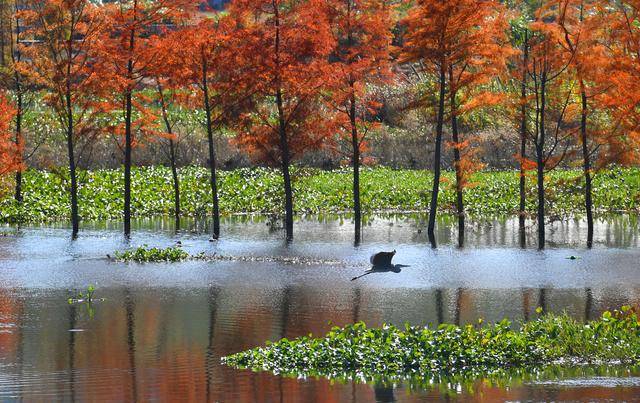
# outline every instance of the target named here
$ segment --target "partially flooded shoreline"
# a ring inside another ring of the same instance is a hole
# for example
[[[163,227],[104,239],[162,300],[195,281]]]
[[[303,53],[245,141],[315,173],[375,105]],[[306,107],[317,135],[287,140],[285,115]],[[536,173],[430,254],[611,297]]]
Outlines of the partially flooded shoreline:
[[[425,228],[428,215],[424,213],[399,213],[364,215],[363,220],[363,245],[386,242],[390,243],[428,244]],[[515,247],[522,248],[518,218],[514,216],[470,216],[465,236],[465,248]],[[293,244],[317,241],[353,245],[351,214],[306,214],[295,218],[296,233]],[[640,246],[640,216],[636,214],[604,214],[595,216],[594,247],[634,248]],[[208,218],[182,218],[178,226],[173,218],[168,216],[157,217],[132,219],[133,233],[130,241],[134,244],[154,231],[175,239],[204,237],[213,242],[209,235],[211,222]],[[244,240],[283,242],[281,226],[270,216],[255,214],[226,216],[222,218],[222,236],[219,242]],[[575,247],[584,249],[584,236],[587,230],[586,219],[579,214],[550,220],[547,226],[547,239],[549,248]],[[0,225],[0,234],[5,237],[31,231],[70,230],[69,223],[61,222]],[[439,245],[445,248],[457,245],[456,216],[449,214],[443,214],[438,218],[436,232]],[[123,224],[118,220],[98,221],[84,221],[79,236],[95,236],[96,232],[103,231],[110,236],[118,236]],[[526,242],[523,248],[535,248],[535,221],[527,219],[525,223]]]

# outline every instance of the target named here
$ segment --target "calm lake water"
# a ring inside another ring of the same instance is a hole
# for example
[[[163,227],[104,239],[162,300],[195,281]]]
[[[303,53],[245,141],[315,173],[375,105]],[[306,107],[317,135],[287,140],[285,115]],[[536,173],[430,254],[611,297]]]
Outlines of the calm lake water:
[[[589,367],[547,371],[509,379],[437,384],[377,384],[343,383],[321,379],[295,379],[228,368],[220,365],[220,357],[284,337],[291,338],[312,333],[320,337],[332,327],[362,320],[373,326],[388,323],[436,324],[442,322],[467,323],[482,318],[491,322],[507,317],[517,320],[533,317],[538,305],[549,311],[565,311],[581,320],[597,317],[602,311],[640,302],[640,228],[637,217],[621,216],[597,222],[594,250],[585,250],[586,225],[578,219],[551,225],[548,250],[520,249],[516,220],[495,220],[470,225],[466,249],[455,248],[455,226],[448,218],[440,222],[438,236],[442,246],[436,251],[427,246],[423,216],[370,218],[364,231],[364,243],[358,247],[352,245],[352,222],[329,216],[297,222],[295,243],[284,245],[281,232],[273,231],[260,219],[232,219],[223,223],[224,239],[209,243],[204,223],[188,220],[177,234],[170,220],[139,221],[130,242],[121,237],[119,223],[87,224],[77,240],[72,241],[66,227],[1,228],[0,247],[0,401],[213,401],[370,402],[443,400],[526,401],[571,400],[640,401],[640,369]],[[104,256],[133,245],[170,246],[179,240],[190,253],[217,254],[230,257],[253,256],[255,261],[196,261],[177,264],[121,264],[108,261]],[[372,274],[354,282],[349,279],[367,270],[368,257],[373,251],[397,249],[396,263],[410,265],[398,273]],[[106,300],[93,304],[92,312],[84,305],[68,305],[67,300],[74,290],[84,290],[90,283],[97,286],[96,296]],[[565,259],[572,254],[581,257],[576,260]]]

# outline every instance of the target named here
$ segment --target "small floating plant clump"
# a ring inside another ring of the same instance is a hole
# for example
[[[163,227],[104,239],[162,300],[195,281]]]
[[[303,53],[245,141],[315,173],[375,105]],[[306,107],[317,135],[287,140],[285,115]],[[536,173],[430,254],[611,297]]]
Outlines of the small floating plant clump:
[[[122,252],[115,252],[115,260],[122,262],[136,262],[140,263],[163,262],[180,262],[191,258],[191,255],[178,247],[158,248],[154,247],[150,248],[146,245],[140,247]]]
[[[222,358],[223,363],[236,368],[298,376],[321,376],[340,379],[384,379],[391,380],[414,379],[431,379],[447,376],[473,376],[499,373],[508,369],[541,368],[551,364],[571,365],[597,363],[640,364],[640,324],[635,310],[624,306],[621,311],[605,312],[599,320],[583,324],[565,315],[545,314],[533,321],[522,324],[519,330],[514,330],[508,319],[489,326],[472,326],[442,325],[435,329],[405,325],[404,330],[387,324],[381,328],[369,328],[362,322],[342,328],[335,327],[323,338],[302,337],[292,340],[286,339]]]
[[[92,303],[94,300],[94,295],[96,289],[94,285],[89,285],[86,290],[87,291],[82,292],[78,292],[73,296],[67,299],[69,304],[86,303]]]

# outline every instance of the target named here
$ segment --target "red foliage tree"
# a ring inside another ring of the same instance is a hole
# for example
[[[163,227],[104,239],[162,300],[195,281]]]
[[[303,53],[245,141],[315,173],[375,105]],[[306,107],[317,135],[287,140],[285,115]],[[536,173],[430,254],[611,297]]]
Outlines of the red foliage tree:
[[[601,2],[589,0],[563,0],[558,2],[558,23],[564,35],[564,44],[569,53],[573,55],[571,69],[578,83],[578,93],[580,108],[580,119],[579,130],[574,134],[580,147],[585,185],[584,192],[588,232],[587,237],[587,246],[592,248],[594,229],[592,191],[592,178],[596,169],[612,161],[623,162],[626,153],[618,154],[618,145],[624,143],[624,138],[614,125],[603,125],[602,121],[610,123],[611,119],[602,119],[607,108],[602,101],[610,99],[609,94],[617,96],[619,90],[610,84],[612,61],[610,36],[607,31],[611,16]],[[594,162],[596,155],[598,160]]]
[[[131,171],[133,147],[136,141],[135,136],[144,131],[148,116],[148,112],[143,105],[144,100],[136,102],[137,93],[143,86],[144,79],[149,77],[149,69],[153,62],[157,62],[156,58],[163,55],[155,54],[151,42],[154,35],[160,34],[192,16],[198,4],[192,0],[159,0],[153,1],[131,0],[118,0],[115,2],[104,6],[110,22],[110,29],[105,31],[104,44],[100,61],[102,76],[112,87],[111,108],[122,113],[122,123],[116,127],[116,132],[124,137],[124,233],[128,236],[131,231]],[[139,114],[136,120],[136,110]]]
[[[176,44],[171,36],[162,35],[155,37],[150,46],[155,56],[148,69],[148,76],[154,87],[154,103],[158,105],[160,110],[160,118],[164,127],[164,137],[168,144],[168,154],[172,175],[174,194],[174,214],[176,230],[180,228],[180,183],[177,166],[177,158],[179,137],[175,127],[180,123],[180,117],[173,113],[171,109],[179,105],[185,96],[186,85],[179,74],[180,66],[175,60],[175,49]],[[176,34],[184,34],[183,30],[177,30]]]
[[[526,6],[524,10],[519,10],[517,18],[512,21],[512,31],[511,35],[513,46],[518,48],[519,52],[514,55],[510,71],[511,75],[512,91],[508,92],[510,103],[508,110],[514,113],[513,120],[517,123],[519,135],[519,149],[516,157],[519,167],[519,204],[518,209],[519,231],[519,239],[521,247],[526,247],[526,187],[527,167],[530,163],[527,159],[527,144],[529,140],[529,133],[528,116],[529,108],[528,101],[529,97],[528,74],[530,45],[529,41],[530,37],[529,24]]]
[[[533,124],[529,137],[533,145],[535,158],[534,163],[537,181],[537,199],[538,249],[545,248],[545,222],[546,204],[545,173],[557,167],[567,156],[572,135],[570,122],[574,119],[576,114],[573,105],[575,81],[569,70],[575,58],[575,50],[565,46],[565,34],[559,22],[562,10],[556,2],[548,2],[537,10],[534,21],[529,24],[531,35],[529,41],[530,47],[527,70],[533,102],[532,115]]]
[[[244,25],[234,34],[241,39],[237,50],[248,67],[244,78],[253,88],[251,109],[244,119],[244,129],[238,137],[239,144],[249,151],[254,158],[280,165],[284,182],[285,208],[285,228],[287,241],[293,239],[293,197],[290,167],[292,160],[307,151],[321,147],[333,129],[328,126],[331,121],[319,106],[320,90],[326,85],[328,70],[328,57],[334,48],[324,2],[320,0],[237,0],[231,4],[230,14]]]
[[[244,102],[250,91],[246,85],[252,81],[243,79],[248,76],[242,59],[237,51],[239,38],[234,36],[235,22],[230,17],[218,15],[214,18],[201,20],[197,25],[189,26],[184,30],[173,33],[166,38],[169,48],[173,49],[174,57],[167,66],[178,81],[198,91],[191,92],[191,97],[184,99],[189,107],[204,110],[204,119],[202,123],[207,133],[209,166],[210,170],[210,185],[212,201],[213,231],[213,238],[217,239],[220,235],[220,216],[217,171],[217,160],[214,135],[234,114],[240,104]]]
[[[638,61],[640,57],[640,1],[634,0],[625,0],[618,3],[616,13],[611,13],[609,8],[600,13],[602,21],[606,21],[610,33],[608,41],[603,45],[612,52],[609,56],[611,63],[604,73],[605,83],[610,87],[598,100],[610,111],[614,120],[614,127],[619,128],[619,135],[607,137],[606,151],[599,154],[599,164],[607,163],[612,161],[627,165],[637,164],[640,159],[640,65]]]
[[[75,145],[78,140],[95,132],[95,114],[99,112],[96,101],[104,88],[104,81],[96,73],[94,61],[101,44],[99,32],[104,26],[104,19],[99,9],[89,0],[45,0],[34,3],[31,8],[22,12],[19,16],[29,28],[28,33],[33,45],[22,45],[22,52],[26,55],[25,60],[21,65],[22,74],[29,75],[34,82],[45,90],[45,100],[55,113],[65,133],[69,164],[72,229],[74,237],[78,232],[79,228],[78,199],[78,187],[76,170],[77,160]]]
[[[19,15],[21,6],[19,0],[6,1],[3,9],[0,9],[0,16],[3,20],[1,24],[8,24],[2,28],[7,37],[9,55],[2,55],[2,63],[3,67],[1,77],[3,85],[15,100],[14,131],[14,140],[18,152],[17,156],[20,160],[20,166],[24,167],[30,155],[25,155],[25,140],[23,130],[24,114],[28,106],[29,95],[32,89],[27,76],[20,71],[20,67],[23,60],[23,53],[20,48],[22,38],[25,33]],[[22,185],[22,168],[15,171],[15,187],[14,198],[19,203],[23,202]]]
[[[367,130],[363,130],[365,118],[377,105],[366,99],[368,85],[381,83],[389,73],[392,36],[391,30],[394,23],[391,6],[388,2],[379,0],[331,0],[329,5],[332,33],[337,46],[331,59],[333,71],[332,104],[348,121],[347,130],[352,153],[351,158],[353,169],[353,187],[355,242],[359,244],[361,237],[360,167],[362,151]]]
[[[456,172],[456,204],[459,221],[459,243],[463,244],[464,234],[464,217],[463,190],[468,172],[473,165],[466,150],[467,142],[462,139],[459,132],[458,121],[460,114],[495,101],[495,97],[489,96],[487,92],[479,91],[491,78],[505,69],[506,58],[510,52],[506,39],[506,24],[500,3],[496,1],[470,0],[437,1],[432,0],[417,0],[404,22],[407,28],[406,39],[402,60],[415,63],[428,75],[436,77],[439,87],[435,144],[434,178],[429,215],[428,235],[432,246],[436,246],[435,227],[441,171],[441,150],[446,112],[447,91],[449,100],[449,116],[451,121],[452,139]]]
[[[22,169],[22,160],[20,157],[20,149],[18,144],[16,144],[13,138],[13,132],[11,123],[16,113],[16,108],[8,102],[7,98],[4,94],[0,94],[0,175],[4,175],[8,173]]]

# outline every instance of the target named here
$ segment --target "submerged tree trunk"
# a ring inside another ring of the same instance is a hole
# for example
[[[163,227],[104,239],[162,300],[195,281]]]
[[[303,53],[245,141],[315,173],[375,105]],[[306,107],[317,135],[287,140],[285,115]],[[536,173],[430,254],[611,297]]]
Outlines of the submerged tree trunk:
[[[352,83],[352,91],[350,101],[350,110],[349,115],[351,127],[352,146],[353,152],[352,158],[353,164],[353,191],[354,213],[354,223],[355,227],[354,240],[355,244],[359,245],[361,241],[361,231],[362,227],[361,220],[360,182],[360,143],[358,135],[356,117],[356,100]]]
[[[285,223],[286,242],[293,241],[293,200],[290,170],[290,153],[288,140],[286,130],[286,123],[282,90],[281,83],[281,78],[277,74],[276,79],[277,88],[276,93],[276,103],[278,115],[278,132],[280,145],[281,161],[281,166],[284,182],[285,204]],[[274,52],[276,65],[280,66],[280,28],[279,9],[275,6],[275,19],[274,23],[276,28],[275,39],[275,47]]]
[[[545,205],[544,170],[544,165],[543,160],[540,156],[541,152],[537,150],[537,186],[538,206],[537,211],[538,233],[538,249],[544,249],[545,245]]]
[[[220,224],[219,201],[217,179],[217,168],[215,147],[213,133],[213,126],[209,92],[208,83],[208,67],[206,58],[203,49],[202,58],[202,86],[204,102],[204,107],[206,115],[206,121],[209,159],[210,177],[210,185],[213,204],[213,238],[218,239],[220,235]]]
[[[72,236],[76,237],[79,231],[78,197],[77,179],[73,139],[73,126],[68,126],[67,135],[67,143],[69,162],[69,167],[71,186],[70,192],[71,200],[71,210],[72,232]],[[74,123],[70,122],[71,125]]]
[[[23,104],[23,96],[18,83],[17,96],[16,121],[15,138],[15,143],[18,149],[19,155],[20,163],[22,163],[23,156],[21,147],[23,143],[22,126]],[[21,169],[17,169],[15,176],[15,200],[21,204],[23,200],[22,187],[22,173]]]
[[[176,144],[173,138],[169,139],[170,153],[170,163],[172,172],[172,176],[174,193],[174,214],[176,225],[176,230],[180,229],[179,228],[181,211],[180,213],[180,199],[179,178],[177,168]],[[163,89],[158,78],[156,78],[158,93],[160,97],[161,109],[162,115],[165,125],[166,130],[169,135],[173,136],[173,127],[169,119],[166,102]]]
[[[176,156],[176,145],[174,141],[170,139],[170,155],[172,175],[173,180],[174,196],[174,215],[176,223],[176,230],[180,229],[179,228],[180,218],[181,214],[180,201],[179,176],[178,176]]]
[[[522,248],[526,247],[526,172],[524,168],[522,161],[520,164],[519,191],[519,210],[518,214],[519,218],[519,241]],[[526,140],[521,137],[520,152],[521,159],[524,158],[526,151]]]
[[[127,65],[127,87],[125,97],[125,144],[124,173],[124,234],[128,237],[131,232],[131,174],[132,152],[132,100],[133,90],[131,81],[133,80],[133,68],[134,70],[133,60],[130,55]],[[131,28],[129,40],[129,51],[133,54],[135,43],[135,28]],[[135,0],[133,5],[134,17],[134,23],[136,19],[138,1]]]
[[[69,169],[71,186],[70,190],[71,208],[72,236],[74,238],[76,237],[79,231],[78,197],[77,194],[78,192],[76,170],[76,165],[74,151],[74,126],[72,102],[71,90],[69,78],[67,79],[66,102],[67,126],[67,147],[69,162]]]
[[[587,114],[588,112],[587,97],[583,82],[581,82],[581,101],[582,105],[581,128],[581,136],[583,160],[583,167],[585,178],[585,204],[587,219],[588,230],[587,239],[587,247],[591,248],[593,245],[594,226],[593,217],[592,186],[591,164],[588,144],[587,123]]]
[[[520,157],[521,161],[520,165],[519,188],[519,210],[518,214],[519,218],[519,241],[522,248],[526,247],[526,173],[523,160],[526,154],[526,138],[521,136],[520,153]]]
[[[456,208],[458,223],[458,247],[464,247],[465,229],[465,218],[463,192],[464,173],[462,172],[460,146],[461,142],[459,136],[457,115],[456,92],[453,83],[453,69],[451,66],[449,69],[450,95],[451,121],[453,145],[454,145],[454,165],[456,176]]]
[[[290,170],[290,159],[289,146],[286,132],[286,128],[282,100],[282,94],[280,89],[278,89],[276,98],[279,114],[279,133],[280,141],[281,163],[282,174],[283,174],[285,198],[285,228],[286,240],[289,241],[293,240],[293,200]]]
[[[524,164],[526,156],[527,124],[527,105],[526,101],[527,95],[527,82],[528,50],[528,33],[525,32],[523,59],[523,67],[521,87],[521,115],[520,138],[520,151],[519,158],[520,162],[519,166],[520,170],[519,181],[519,209],[518,213],[519,219],[519,239],[521,247],[526,247],[526,232],[525,228],[526,218],[526,173]]]
[[[429,240],[433,248],[437,247],[435,232],[436,217],[437,213],[438,199],[441,171],[441,148],[444,120],[444,113],[446,90],[446,67],[441,60],[440,71],[440,79],[439,104],[437,120],[434,161],[434,175],[429,214],[428,233]]]
[[[131,126],[132,112],[132,95],[129,90],[126,95],[125,137],[125,148],[124,171],[124,232],[125,236],[129,236],[131,232],[131,172],[132,150],[132,130]]]
[[[19,152],[19,161],[22,165],[24,161],[24,156],[22,147],[24,142],[22,130],[22,122],[24,110],[24,97],[21,74],[18,69],[14,69],[13,74],[14,75],[15,89],[17,94],[16,111],[15,142]],[[15,38],[9,38],[11,41],[9,48],[11,60],[13,65],[23,60],[20,51],[15,47],[21,40],[21,35],[22,30],[19,18],[15,18],[15,27],[12,27],[13,24],[9,24],[9,28],[15,33]],[[15,200],[21,205],[23,201],[22,184],[22,172],[19,168],[15,175]],[[16,7],[11,12],[18,13],[18,2],[12,4]],[[2,50],[2,57],[4,66],[5,49],[3,43]],[[2,38],[4,42],[4,34]]]
[[[540,106],[539,131],[538,135],[539,137],[536,142],[537,181],[537,190],[538,204],[537,211],[538,233],[538,249],[545,249],[545,193],[544,178],[545,166],[544,149],[546,132],[545,127],[546,99],[546,76],[543,72],[541,83],[540,97],[541,99]]]

